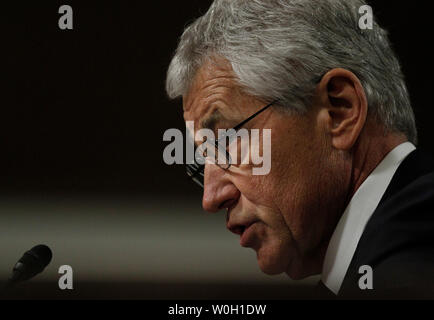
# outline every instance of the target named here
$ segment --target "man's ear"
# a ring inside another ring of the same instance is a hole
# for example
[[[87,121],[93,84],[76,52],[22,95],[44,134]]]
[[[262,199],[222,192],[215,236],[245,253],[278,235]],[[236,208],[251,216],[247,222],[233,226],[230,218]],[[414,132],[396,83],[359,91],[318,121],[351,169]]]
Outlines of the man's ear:
[[[347,70],[338,68],[340,69],[333,69],[324,76],[317,87],[317,96],[319,99],[321,120],[325,122],[325,127],[332,139],[332,144],[336,149],[343,150],[349,150],[353,147],[361,133],[366,122],[368,109],[367,100],[364,90],[358,78],[351,72]]]

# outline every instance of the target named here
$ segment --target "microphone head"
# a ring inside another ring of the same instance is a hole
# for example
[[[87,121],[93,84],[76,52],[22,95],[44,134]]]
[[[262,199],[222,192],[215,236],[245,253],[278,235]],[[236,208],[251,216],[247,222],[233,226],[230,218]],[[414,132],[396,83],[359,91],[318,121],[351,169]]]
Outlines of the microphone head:
[[[52,257],[52,253],[51,249],[47,246],[42,244],[35,246],[26,253],[28,253],[34,255],[43,265],[44,263],[44,269],[51,261]]]
[[[16,282],[28,280],[43,271],[45,267],[49,264],[52,258],[52,253],[49,247],[45,245],[37,245],[25,253],[13,268],[13,274],[10,280],[12,282]]]

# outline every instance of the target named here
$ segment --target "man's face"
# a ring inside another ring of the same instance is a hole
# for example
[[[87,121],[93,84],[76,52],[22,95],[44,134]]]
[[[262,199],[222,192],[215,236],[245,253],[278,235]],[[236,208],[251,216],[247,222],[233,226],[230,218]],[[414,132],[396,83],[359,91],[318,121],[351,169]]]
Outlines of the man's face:
[[[271,172],[266,175],[252,175],[252,165],[232,165],[229,170],[224,170],[214,164],[206,164],[204,182],[203,207],[206,211],[215,212],[225,209],[227,213],[227,228],[240,236],[240,245],[255,249],[260,268],[267,274],[275,274],[286,272],[290,277],[297,279],[320,272],[321,264],[329,239],[337,221],[336,214],[341,207],[343,186],[337,158],[333,156],[332,149],[319,119],[318,108],[312,107],[310,111],[303,115],[290,115],[273,105],[245,125],[245,129],[271,129]],[[188,93],[183,99],[185,121],[194,121],[196,131],[211,124],[213,130],[230,128],[252,115],[269,102],[260,100],[245,93],[238,86],[230,65],[224,61],[208,62],[199,69]]]

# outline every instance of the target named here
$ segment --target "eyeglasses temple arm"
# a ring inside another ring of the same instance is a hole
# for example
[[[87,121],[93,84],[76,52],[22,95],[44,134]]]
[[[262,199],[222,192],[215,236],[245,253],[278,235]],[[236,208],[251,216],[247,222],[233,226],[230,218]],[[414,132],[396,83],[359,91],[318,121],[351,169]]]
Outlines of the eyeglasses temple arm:
[[[237,131],[238,130],[248,122],[267,109],[274,104],[278,102],[278,100],[275,100],[261,109],[251,116],[234,127],[233,130]]]

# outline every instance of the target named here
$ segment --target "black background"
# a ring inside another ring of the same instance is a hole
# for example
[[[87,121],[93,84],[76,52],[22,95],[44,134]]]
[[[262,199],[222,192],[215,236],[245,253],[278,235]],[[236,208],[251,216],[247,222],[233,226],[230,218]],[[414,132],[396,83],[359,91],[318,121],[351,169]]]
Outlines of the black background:
[[[166,166],[162,159],[163,151],[167,143],[162,141],[164,131],[170,128],[184,128],[181,101],[168,101],[164,88],[166,70],[185,26],[206,11],[212,1],[197,0],[148,2],[144,1],[46,1],[0,3],[1,25],[1,68],[0,161],[0,197],[14,200],[29,195],[51,200],[63,195],[110,196],[132,195],[141,197],[170,199],[180,196],[186,203],[193,198],[200,206],[201,190],[188,180],[183,166]],[[421,148],[434,155],[431,139],[434,135],[432,103],[433,71],[431,42],[433,26],[428,2],[370,1],[380,22],[390,31],[392,41],[403,66],[416,115]],[[302,297],[306,289],[295,287],[290,290],[285,286],[222,284],[152,284],[130,283],[117,285],[107,284],[81,283],[81,289],[71,294],[71,298],[105,297],[198,298],[260,298]],[[74,30],[63,31],[58,28],[58,8],[65,3],[71,5],[74,11]],[[54,248],[67,253],[80,249],[79,239],[65,237],[60,230]],[[58,297],[57,285],[49,281],[29,293],[30,297]],[[18,255],[31,246],[20,242],[18,236],[4,243],[4,247],[15,245],[13,249]],[[59,204],[65,208],[65,214],[56,219],[55,213],[33,217],[48,222],[54,219],[54,225],[69,215],[68,205]],[[135,215],[122,207],[110,221],[123,221]],[[99,250],[107,248],[90,243],[86,246],[94,249],[100,257],[114,252]],[[95,209],[89,205],[90,209],[76,218],[84,221],[82,228],[94,218],[84,216]],[[22,210],[12,211],[32,214],[33,202],[28,200]],[[99,235],[109,232],[94,224],[94,233]],[[37,230],[34,242],[41,238],[45,229]],[[31,221],[23,220],[20,226],[31,225]],[[126,236],[132,231],[123,224]],[[118,259],[125,258],[121,247]],[[186,234],[179,230],[180,242]],[[175,218],[165,223],[178,224]],[[19,291],[16,296],[24,298],[23,291]],[[16,260],[12,259],[6,263],[12,266]],[[173,254],[161,251],[161,256]],[[191,261],[198,261],[197,257],[191,257]],[[56,234],[56,228],[49,232]],[[74,266],[79,262],[72,260]],[[159,255],[150,258],[159,259]]]
[[[167,143],[162,141],[163,132],[169,128],[183,128],[181,101],[168,101],[164,88],[166,71],[179,37],[187,24],[208,10],[211,0],[149,2],[145,1],[31,1],[0,5],[4,35],[2,39],[2,103],[0,119],[0,144],[1,148],[0,187],[1,194],[105,194],[190,195],[200,197],[200,190],[187,180],[183,166],[166,166],[161,156]],[[430,47],[432,26],[427,2],[418,1],[406,2],[375,1],[371,3],[381,23],[390,31],[392,40],[403,66],[416,115],[421,147],[434,155],[430,139],[434,134],[432,126],[432,51]],[[63,4],[70,4],[74,10],[74,30],[61,31],[58,27],[58,8]]]

